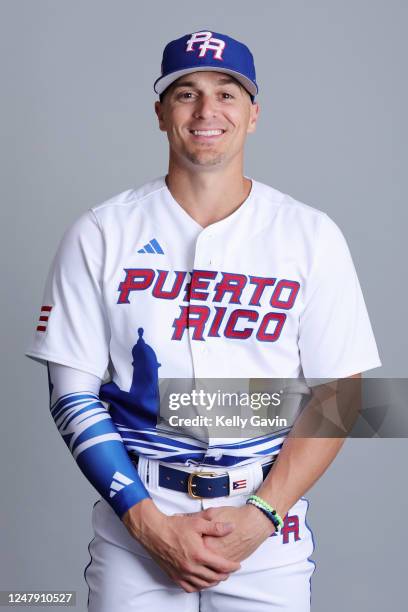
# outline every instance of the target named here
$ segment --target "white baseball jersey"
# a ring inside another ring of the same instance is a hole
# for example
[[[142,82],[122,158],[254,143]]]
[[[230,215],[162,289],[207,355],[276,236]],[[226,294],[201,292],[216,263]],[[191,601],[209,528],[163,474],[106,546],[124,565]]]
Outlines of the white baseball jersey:
[[[243,204],[229,216],[203,229],[174,199],[162,177],[135,189],[128,190],[83,213],[65,233],[48,275],[40,318],[27,356],[44,361],[53,361],[89,372],[111,382],[101,388],[101,398],[109,402],[113,419],[129,452],[174,463],[226,466],[241,465],[278,454],[287,432],[251,439],[201,440],[158,428],[154,409],[159,379],[184,378],[343,378],[381,365],[380,359],[356,271],[343,234],[329,215],[253,179],[251,192]]]

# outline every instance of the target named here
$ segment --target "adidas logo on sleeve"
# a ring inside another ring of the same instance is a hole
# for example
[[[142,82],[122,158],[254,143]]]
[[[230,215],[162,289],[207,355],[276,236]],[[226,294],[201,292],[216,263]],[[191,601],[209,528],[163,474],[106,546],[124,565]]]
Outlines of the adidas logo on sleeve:
[[[116,494],[126,486],[133,483],[134,481],[127,477],[119,471],[116,471],[113,477],[110,487],[110,498],[114,497]]]

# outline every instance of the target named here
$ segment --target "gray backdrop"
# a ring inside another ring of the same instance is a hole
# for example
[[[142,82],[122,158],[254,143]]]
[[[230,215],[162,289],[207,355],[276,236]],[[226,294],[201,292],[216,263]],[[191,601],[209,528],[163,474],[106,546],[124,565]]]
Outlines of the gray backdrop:
[[[98,495],[81,474],[49,416],[46,369],[22,356],[38,316],[47,269],[64,229],[85,209],[166,171],[167,151],[165,136],[156,128],[152,82],[158,75],[162,48],[168,40],[198,29],[208,28],[231,34],[249,44],[256,59],[262,113],[257,133],[248,142],[246,173],[328,213],[342,229],[348,241],[361,282],[384,367],[367,375],[407,377],[406,276],[407,178],[403,171],[407,126],[406,43],[407,3],[402,0],[280,0],[225,1],[206,6],[188,1],[135,1],[1,0],[0,35],[3,92],[1,118],[3,310],[1,319],[3,352],[2,375],[3,399],[1,437],[1,589],[66,589],[78,591],[78,610],[85,610],[87,591],[82,572],[89,560],[87,545],[91,538],[90,511]],[[317,570],[312,580],[313,612],[382,611],[391,603],[394,610],[405,609],[406,508],[407,499],[404,463],[407,459],[406,440],[348,440],[342,452],[310,493],[309,523],[315,534]]]

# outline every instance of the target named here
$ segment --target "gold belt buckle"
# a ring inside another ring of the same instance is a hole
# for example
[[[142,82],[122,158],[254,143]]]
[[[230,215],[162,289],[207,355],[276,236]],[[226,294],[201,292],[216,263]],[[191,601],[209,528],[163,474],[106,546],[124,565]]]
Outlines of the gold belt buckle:
[[[196,484],[192,482],[192,478],[195,476],[216,476],[217,474],[213,472],[193,472],[189,474],[187,484],[188,489],[188,493],[192,498],[199,499],[203,499],[203,497],[195,494],[193,490],[193,487],[197,486]]]

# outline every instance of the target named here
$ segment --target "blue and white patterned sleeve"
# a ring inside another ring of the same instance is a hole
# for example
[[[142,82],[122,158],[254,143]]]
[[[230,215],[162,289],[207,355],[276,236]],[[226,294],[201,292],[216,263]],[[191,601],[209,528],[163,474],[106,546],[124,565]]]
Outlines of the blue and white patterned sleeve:
[[[101,379],[92,374],[53,362],[47,362],[51,414],[58,429],[66,444],[84,475],[100,494],[111,506],[117,515],[122,518],[126,511],[135,504],[150,496],[127,452],[121,437],[107,409],[99,398]]]

